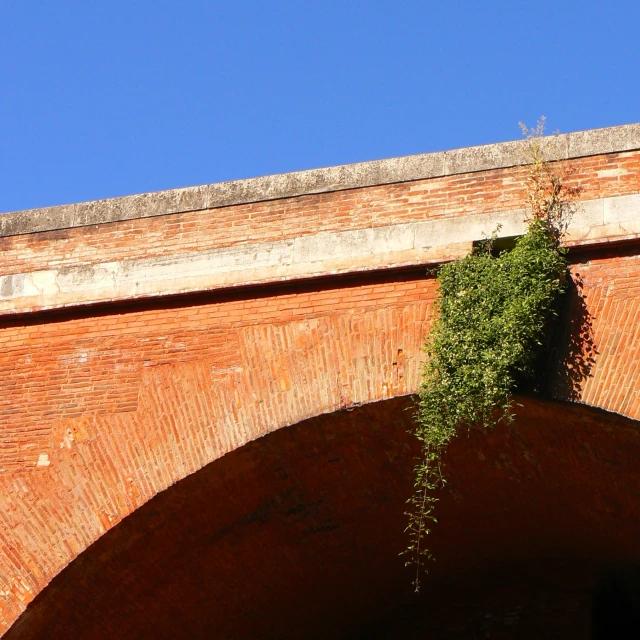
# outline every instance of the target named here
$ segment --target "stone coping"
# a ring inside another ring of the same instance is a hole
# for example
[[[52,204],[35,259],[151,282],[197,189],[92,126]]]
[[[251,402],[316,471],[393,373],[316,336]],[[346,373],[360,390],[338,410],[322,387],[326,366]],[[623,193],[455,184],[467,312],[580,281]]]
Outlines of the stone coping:
[[[162,191],[45,208],[27,210],[0,215],[0,237],[64,229],[262,201],[467,173],[528,164],[528,141],[523,140],[366,162]],[[540,140],[547,160],[560,160],[640,149],[640,123],[548,136]]]

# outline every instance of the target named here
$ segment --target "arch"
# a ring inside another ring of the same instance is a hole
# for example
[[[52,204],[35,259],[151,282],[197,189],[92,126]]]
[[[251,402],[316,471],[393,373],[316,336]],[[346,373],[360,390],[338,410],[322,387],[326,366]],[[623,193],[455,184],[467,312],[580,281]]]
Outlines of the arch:
[[[467,253],[473,241],[502,219],[515,234],[522,226],[521,160],[512,144],[421,158],[407,158],[372,164],[120,199],[2,217],[4,302],[0,334],[0,636],[46,585],[100,539],[172,485],[219,461],[266,435],[317,416],[361,415],[360,406],[415,392],[419,385],[422,340],[428,328],[437,285],[425,275],[426,266]],[[547,366],[549,394],[640,419],[640,305],[637,209],[638,177],[637,126],[570,136],[571,183],[583,188],[567,239],[574,273],[585,285],[570,308],[569,348],[560,344]],[[601,495],[602,521],[611,522],[604,505],[620,505],[608,465],[620,455],[613,439],[601,444],[597,430],[592,434],[594,465],[604,465],[610,491]],[[467,521],[477,537],[453,530],[450,538],[469,542],[460,548],[480,553],[477,541],[492,542],[482,522]],[[474,431],[450,464],[463,460],[471,473],[479,461],[466,457],[484,442]],[[507,517],[471,487],[479,519],[489,513],[499,523]],[[560,442],[565,470],[586,454],[565,440]],[[561,492],[552,502],[567,508],[547,512],[568,531],[564,518],[573,509]],[[452,483],[440,503],[444,514],[465,496]],[[450,570],[458,560],[434,539],[434,549]],[[549,475],[561,488],[574,479],[560,477],[545,453]],[[514,540],[505,539],[495,554],[518,556]],[[581,350],[590,334],[598,354],[592,363]],[[634,550],[607,533],[604,541],[618,544],[627,560]],[[510,464],[499,462],[498,473],[511,479]],[[612,417],[622,444],[629,433]],[[528,486],[529,476],[516,476],[516,486]],[[607,459],[597,459],[600,443],[609,453]],[[575,486],[571,493],[581,505],[585,499]],[[534,466],[529,475],[545,488]],[[574,409],[561,410],[565,425]],[[471,575],[469,558],[460,565]],[[436,582],[441,561],[431,572]],[[542,523],[528,522],[536,532]]]
[[[446,457],[448,483],[438,502],[439,522],[428,542],[436,558],[419,597],[412,594],[411,573],[396,554],[403,548],[404,500],[411,489],[414,443],[409,433],[411,398],[396,398],[312,418],[254,441],[212,463],[152,499],[87,549],[47,587],[6,635],[9,640],[130,638],[347,637],[405,637],[489,631],[493,637],[539,637],[544,629],[564,630],[564,638],[583,637],[589,630],[592,593],[610,569],[640,563],[637,532],[640,521],[640,472],[636,463],[640,449],[639,423],[598,409],[522,397],[515,423],[488,431],[474,429],[455,440]]]
[[[111,307],[42,320],[17,320],[1,334],[9,346],[4,356],[9,365],[0,382],[6,409],[2,415],[4,440],[0,455],[0,543],[6,551],[0,555],[0,633],[6,630],[50,580],[100,537],[158,493],[218,458],[272,431],[317,415],[414,392],[419,386],[423,338],[430,324],[437,284],[421,270],[408,270],[221,295],[142,304],[124,309]],[[632,246],[621,259],[618,249],[578,255],[571,268],[583,278],[584,288],[568,312],[578,330],[585,326],[580,313],[589,316],[598,353],[589,376],[567,392],[559,370],[570,361],[561,351],[551,375],[559,395],[638,418],[640,413],[637,367],[639,297],[633,284],[640,276],[640,259]]]
[[[13,459],[0,450],[0,463],[10,464],[0,476],[0,545],[8,551],[0,555],[0,632],[6,630],[50,580],[103,534],[158,493],[216,459],[272,431],[316,415],[408,393],[417,386],[422,358],[421,345],[429,319],[433,285],[421,275],[395,275],[336,284],[334,290],[314,283],[305,288],[238,295],[216,300],[181,302],[169,308],[164,304],[119,313],[109,308],[97,319],[91,313],[15,329],[22,334],[32,331],[36,345],[18,355],[23,360],[1,382],[20,389],[14,396],[16,411],[7,417],[21,440]],[[32,369],[47,377],[47,397],[38,397],[23,380]],[[380,296],[388,302],[380,309]]]

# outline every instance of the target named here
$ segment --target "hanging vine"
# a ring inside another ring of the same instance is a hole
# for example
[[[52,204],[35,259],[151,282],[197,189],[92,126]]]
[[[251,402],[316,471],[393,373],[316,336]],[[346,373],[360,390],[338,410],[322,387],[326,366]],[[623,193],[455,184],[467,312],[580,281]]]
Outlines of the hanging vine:
[[[522,382],[533,377],[536,359],[559,296],[563,293],[567,263],[561,241],[575,189],[565,187],[562,170],[544,159],[540,143],[544,122],[543,118],[533,130],[522,127],[530,142],[531,162],[526,179],[526,196],[529,214],[527,232],[517,240],[512,250],[498,253],[494,249],[496,234],[482,242],[466,257],[444,265],[438,270],[439,298],[436,308],[436,319],[425,346],[427,357],[418,398],[414,433],[422,445],[421,459],[415,468],[415,492],[409,500],[407,564],[416,565],[414,587],[419,591],[421,570],[431,555],[425,543],[431,527],[437,520],[434,511],[437,490],[446,484],[441,461],[447,445],[460,430],[476,425],[491,427],[502,421],[513,421],[512,395]]]

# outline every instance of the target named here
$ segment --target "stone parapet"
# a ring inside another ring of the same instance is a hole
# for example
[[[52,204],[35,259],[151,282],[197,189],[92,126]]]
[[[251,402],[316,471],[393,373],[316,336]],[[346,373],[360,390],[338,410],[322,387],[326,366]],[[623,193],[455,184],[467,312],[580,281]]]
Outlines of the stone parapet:
[[[0,216],[0,237],[56,230],[193,211],[314,194],[505,168],[527,164],[529,160],[529,149],[527,140],[520,140],[433,153],[416,155],[218,183],[94,201],[8,213]],[[561,160],[627,151],[640,149],[640,123],[550,136],[542,138],[542,147],[548,160]]]

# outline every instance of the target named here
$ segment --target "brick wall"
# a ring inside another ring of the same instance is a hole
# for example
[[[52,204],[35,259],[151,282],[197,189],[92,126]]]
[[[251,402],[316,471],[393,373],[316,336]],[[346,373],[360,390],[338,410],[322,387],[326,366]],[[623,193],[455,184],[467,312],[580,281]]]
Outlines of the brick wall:
[[[416,388],[422,355],[420,349],[435,293],[433,280],[412,272],[343,283],[335,282],[243,295],[153,306],[48,318],[30,318],[28,324],[17,321],[0,331],[2,443],[0,485],[0,578],[5,629],[44,585],[86,546],[155,494],[218,457],[267,432],[317,414],[406,393]]]
[[[0,330],[0,631],[9,627],[32,598],[67,564],[112,526],[163,489],[235,448],[268,432],[312,416],[415,391],[419,382],[423,338],[429,326],[435,294],[434,281],[418,269],[211,294],[4,318]],[[287,238],[329,230],[367,228],[405,221],[456,217],[522,206],[524,168],[509,168],[148,218],[0,239],[0,266],[3,274],[200,249]],[[598,354],[589,378],[575,383],[578,399],[637,419],[640,415],[637,342],[640,299],[640,259],[632,246],[575,256],[572,269],[584,279],[583,298]],[[569,164],[571,184],[582,186],[582,199],[640,193],[640,152],[625,152],[572,160]]]

